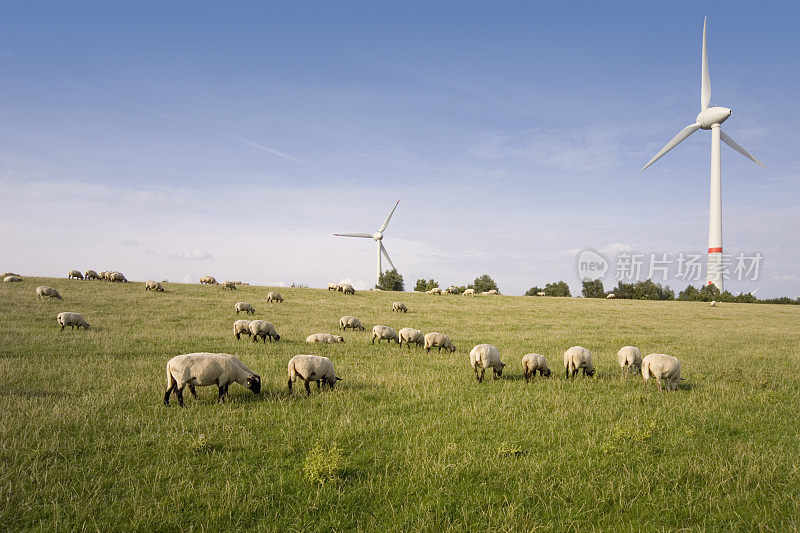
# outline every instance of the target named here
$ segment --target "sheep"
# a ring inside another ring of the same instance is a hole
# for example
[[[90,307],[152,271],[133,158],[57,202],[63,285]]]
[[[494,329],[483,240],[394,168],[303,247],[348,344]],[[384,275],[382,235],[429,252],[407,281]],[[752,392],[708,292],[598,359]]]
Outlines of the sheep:
[[[606,299],[615,299],[615,294],[613,293],[609,293],[608,295],[607,293]]]
[[[99,279],[103,280],[107,280],[108,271],[102,271],[98,273],[98,275]]]
[[[488,344],[478,344],[470,352],[470,364],[475,372],[476,379],[479,383],[483,381],[485,371],[488,367],[493,369],[493,379],[499,379],[502,375],[505,364],[501,362],[499,352],[495,346]]]
[[[667,389],[674,391],[678,389],[678,383],[682,378],[680,377],[681,365],[677,358],[669,355],[661,354],[650,354],[642,360],[641,372],[644,379],[644,388],[646,389],[649,378],[652,377],[657,380],[659,392],[663,392],[661,381],[662,378],[667,381]]]
[[[398,333],[400,345],[405,341],[409,350],[410,350],[410,344],[414,343],[421,347],[424,343],[424,334],[419,330],[409,327],[403,327]]]
[[[56,289],[51,287],[45,286],[38,286],[36,289],[36,293],[39,298],[43,301],[45,296],[46,296],[60,300],[62,300],[62,298]]]
[[[340,285],[341,291],[345,294],[349,294],[354,295],[355,291],[352,285],[348,283],[345,283]]]
[[[530,382],[531,378],[535,376],[538,369],[540,376],[544,377],[548,377],[551,375],[551,371],[548,366],[545,357],[539,354],[529,353],[522,358],[522,366],[526,382]]]
[[[164,288],[162,284],[159,282],[152,280],[148,280],[145,285],[145,291],[149,291],[150,290],[158,292],[164,292]]]
[[[253,342],[257,342],[260,336],[265,344],[268,336],[271,342],[280,340],[280,336],[276,331],[272,324],[263,320],[257,320],[250,322],[249,327],[250,331],[253,336]]]
[[[235,283],[232,281],[224,281],[220,286],[224,289],[237,290],[236,287]]]
[[[340,283],[336,285],[336,289],[334,289],[338,292],[342,292],[344,287],[343,288],[343,284]]]
[[[251,332],[249,328],[250,324],[249,320],[240,319],[235,321],[233,325],[233,331],[237,340],[241,339],[240,335],[243,334],[250,336]]]
[[[68,273],[68,279],[79,279],[83,280],[84,278],[83,274],[80,271],[76,270],[70,270]]]
[[[176,356],[169,360],[166,365],[167,377],[167,387],[164,394],[164,405],[169,406],[170,395],[174,391],[178,399],[179,406],[183,407],[183,388],[189,384],[191,394],[196,397],[195,386],[209,386],[214,384],[218,385],[218,402],[223,402],[227,399],[229,385],[235,382],[249,389],[256,394],[261,393],[261,377],[249,369],[235,357],[228,354],[214,353],[190,353]]]
[[[393,302],[392,306],[392,310],[395,312],[402,312],[406,313],[408,311],[407,307],[404,303],[400,302]]]
[[[438,287],[435,287],[431,289],[427,291],[426,290],[426,294],[433,294],[442,295],[442,289]]]
[[[214,285],[219,284],[218,283],[214,277],[209,275],[207,275],[200,278],[200,284],[212,284]]]
[[[267,302],[275,302],[280,303],[284,302],[284,299],[279,292],[270,291],[267,295]]]
[[[426,352],[429,352],[431,348],[437,348],[440,353],[442,348],[448,349],[452,352],[456,352],[456,347],[447,336],[437,332],[429,332],[424,337],[424,345]]]
[[[715,307],[717,306],[717,302],[715,301],[711,301],[710,304],[711,307]]]
[[[628,373],[631,367],[635,367],[637,372],[641,372],[642,360],[641,352],[637,347],[629,346],[625,346],[618,351],[617,358],[619,364],[623,372],[621,377],[625,377]]]
[[[14,276],[21,277],[19,274],[11,272],[6,272],[1,274],[0,273],[0,278],[4,278],[10,276]]]
[[[288,384],[289,393],[292,392],[293,383],[299,378],[303,381],[308,395],[310,396],[310,382],[315,381],[319,389],[323,385],[328,385],[332,390],[336,382],[342,380],[342,378],[336,377],[334,367],[332,362],[329,358],[315,355],[300,354],[291,358],[288,364]]]
[[[21,282],[23,281],[21,277],[16,275],[8,275],[10,276],[5,276],[3,279],[4,282],[10,283],[17,282]]]
[[[327,344],[338,343],[344,343],[345,341],[343,337],[341,336],[332,335],[327,333],[318,333],[310,335],[306,338],[306,343],[323,343]]]
[[[91,270],[86,270],[84,274],[84,279],[87,280],[101,279],[96,271],[89,269]]]
[[[454,294],[458,291],[455,291],[453,287],[448,287],[450,288],[444,289],[443,293],[446,294]]]
[[[118,272],[113,272],[111,273],[110,274],[110,281],[115,282],[126,282],[128,281],[124,275],[122,273]]]
[[[475,290],[471,288],[467,288],[463,293],[463,295],[468,295],[472,296],[475,295]]]
[[[336,291],[338,290],[338,284],[336,283],[329,283],[327,286],[328,290],[331,291],[331,290]]]
[[[567,378],[574,377],[577,375],[579,369],[583,369],[583,375],[592,377],[596,373],[592,363],[591,352],[583,347],[578,346],[574,346],[565,351],[564,356],[564,365]]]
[[[364,327],[361,323],[359,319],[353,316],[342,316],[339,323],[340,325],[340,329],[345,330],[349,327],[354,330],[359,329],[362,331],[366,331]]]
[[[240,312],[244,312],[247,314],[255,314],[255,310],[251,304],[246,302],[237,302],[235,305],[235,309],[237,316]]]
[[[81,314],[72,312],[62,312],[57,315],[57,321],[60,326],[62,333],[65,327],[70,326],[73,330],[77,327],[79,330],[82,326],[85,330],[91,327]]]
[[[377,337],[379,344],[382,339],[387,340],[387,344],[391,344],[391,340],[395,340],[396,343],[400,344],[400,340],[398,335],[395,330],[390,327],[381,325],[374,325],[372,332],[372,344],[374,344]]]
[[[542,296],[546,296],[546,292],[542,291],[538,292],[537,291],[536,295],[541,297]]]
[[[495,295],[499,294],[499,291],[495,289],[491,289],[491,290],[485,292],[482,294]]]

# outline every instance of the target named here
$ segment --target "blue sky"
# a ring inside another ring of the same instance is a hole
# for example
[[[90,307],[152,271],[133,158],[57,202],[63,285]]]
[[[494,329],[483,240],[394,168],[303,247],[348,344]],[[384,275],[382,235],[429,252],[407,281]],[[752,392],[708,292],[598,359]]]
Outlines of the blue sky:
[[[522,293],[530,286],[564,278],[577,293],[576,253],[590,247],[613,259],[614,254],[703,252],[707,241],[709,133],[698,132],[642,174],[638,169],[698,113],[702,18],[708,15],[712,103],[734,109],[723,129],[769,167],[765,170],[723,146],[723,235],[725,251],[763,254],[759,279],[727,283],[732,291],[759,289],[761,296],[800,296],[798,228],[800,224],[800,114],[794,103],[800,78],[796,24],[800,8],[791,3],[760,4],[723,2],[538,4],[527,2],[463,3],[218,3],[174,2],[129,4],[27,2],[3,5],[0,21],[0,174],[0,246],[5,251],[0,269],[61,276],[70,268],[118,268],[134,279],[193,280],[203,274],[269,284],[300,282],[318,286],[345,278],[365,286],[374,278],[374,246],[370,241],[332,238],[333,231],[375,231],[398,198],[402,200],[383,241],[409,286],[419,276],[462,285],[486,271],[506,293]],[[667,281],[676,289],[687,282]]]

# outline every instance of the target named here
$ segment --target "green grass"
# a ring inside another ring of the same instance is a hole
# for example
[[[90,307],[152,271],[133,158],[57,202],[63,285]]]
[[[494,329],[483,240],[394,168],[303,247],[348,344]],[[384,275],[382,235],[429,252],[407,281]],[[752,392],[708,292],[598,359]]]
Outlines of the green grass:
[[[600,530],[638,529],[793,530],[800,528],[800,309],[796,306],[627,301],[489,296],[473,297],[361,292],[352,297],[324,290],[281,288],[284,304],[266,304],[267,288],[248,286],[231,293],[216,286],[167,284],[165,293],[144,292],[142,283],[123,284],[28,278],[23,283],[0,283],[0,527],[7,529],[70,530],[261,529],[280,530]],[[234,353],[263,377],[263,393],[257,396],[233,384],[228,405],[216,404],[216,387],[198,389],[200,400],[186,396],[186,409],[162,406],[166,361],[173,355],[197,351]],[[615,351],[626,344],[679,357],[685,379],[677,393],[644,392],[640,376],[621,381]],[[298,352],[330,356],[344,380],[334,391],[286,394],[287,361]],[[449,333],[459,350],[452,354],[369,344],[371,326],[379,324]],[[260,344],[233,338],[234,302],[251,301],[258,317],[275,323],[281,342]],[[472,345],[495,343],[508,366],[502,380],[477,384],[467,359]],[[595,379],[564,380],[562,351],[577,343],[592,351],[598,371]],[[346,332],[344,345],[307,345],[303,339],[312,332],[335,332],[342,314],[358,315],[368,331]],[[530,350],[546,355],[554,377],[525,384],[519,364]],[[93,328],[60,333],[54,316],[61,311],[81,311]],[[40,283],[56,287],[65,300],[37,302],[33,289]],[[409,314],[391,313],[391,302],[400,299],[409,306]]]

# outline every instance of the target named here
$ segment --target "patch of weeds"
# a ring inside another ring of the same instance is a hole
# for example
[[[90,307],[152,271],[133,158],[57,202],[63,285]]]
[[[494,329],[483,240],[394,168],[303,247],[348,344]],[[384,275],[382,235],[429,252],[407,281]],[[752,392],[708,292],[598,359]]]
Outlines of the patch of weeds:
[[[220,444],[214,442],[204,434],[200,434],[195,437],[191,437],[188,446],[189,450],[197,454],[207,454],[222,448]]]
[[[328,481],[338,480],[343,469],[343,459],[340,451],[334,442],[328,450],[323,447],[322,443],[317,442],[314,447],[310,450],[306,456],[303,469],[306,478],[312,483],[324,484]]]
[[[497,454],[502,457],[510,457],[515,458],[520,456],[525,452],[520,448],[507,442],[503,441],[498,446],[497,450]]]
[[[636,425],[626,425],[622,423],[615,424],[608,435],[603,440],[601,444],[601,450],[604,456],[610,456],[624,454],[644,448],[650,447],[654,439],[655,434],[658,428],[656,423],[653,421],[648,425],[644,426]]]

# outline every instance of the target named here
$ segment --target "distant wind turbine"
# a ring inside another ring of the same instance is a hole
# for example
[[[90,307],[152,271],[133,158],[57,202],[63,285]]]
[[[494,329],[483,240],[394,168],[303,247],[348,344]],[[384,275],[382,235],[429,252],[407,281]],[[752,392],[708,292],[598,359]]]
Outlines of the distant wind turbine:
[[[342,234],[338,233],[334,234],[336,236],[351,237],[366,238],[370,238],[374,240],[378,243],[377,254],[377,271],[376,284],[378,283],[382,270],[382,253],[394,271],[396,268],[392,262],[382,242],[383,237],[383,233],[386,229],[399,203],[399,199],[377,232],[373,233],[346,233]]]
[[[731,109],[722,107],[709,107],[711,91],[707,54],[706,31],[706,20],[704,20],[702,50],[700,111],[694,123],[685,127],[643,167],[642,171],[699,129],[711,130],[710,199],[707,271],[707,284],[714,284],[723,292],[722,219],[721,196],[721,169],[720,140],[749,159],[760,165],[765,166],[721,130],[720,126],[732,113]]]

